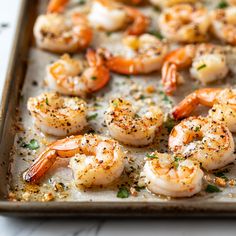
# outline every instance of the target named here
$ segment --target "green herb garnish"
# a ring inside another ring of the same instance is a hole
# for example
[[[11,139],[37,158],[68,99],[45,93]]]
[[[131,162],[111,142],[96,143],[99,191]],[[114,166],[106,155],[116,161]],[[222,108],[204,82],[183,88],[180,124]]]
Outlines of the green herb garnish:
[[[153,153],[150,154],[146,154],[146,156],[147,158],[156,159],[159,157],[157,156]]]
[[[200,129],[199,125],[198,127],[197,125],[194,129],[195,132],[198,132]]]
[[[98,113],[95,113],[95,114],[88,116],[87,115],[87,120],[90,121],[96,119],[98,115]]]
[[[164,38],[161,34],[160,32],[156,31],[149,31],[149,35],[150,34],[161,40]]]
[[[47,96],[45,102],[47,103],[45,104],[49,106],[49,102]]]
[[[86,2],[86,0],[78,0],[78,4],[80,5],[84,5]]]
[[[198,71],[206,67],[206,64],[203,64],[201,65],[197,68]]]
[[[175,120],[169,117],[168,118],[165,122],[164,125],[166,129],[167,127],[168,132],[170,133],[173,128],[175,125]]]
[[[173,163],[176,169],[177,167],[178,169],[179,164],[179,160],[180,161],[185,159],[178,157],[174,157],[174,162]]]
[[[39,148],[40,146],[37,140],[33,139],[31,139],[29,143],[22,143],[21,147],[30,149],[31,150],[35,150]]]
[[[92,80],[96,80],[98,78],[94,76],[93,75],[90,79]]]
[[[225,176],[225,173],[229,172],[227,171],[229,170],[226,170],[222,171],[216,172],[213,174],[217,177],[219,177],[226,180],[227,182],[229,180],[227,176]]]
[[[224,1],[221,1],[217,6],[217,8],[223,9],[224,8],[228,7],[228,3]]]
[[[140,95],[140,99],[142,100],[146,98],[144,95]]]
[[[206,192],[211,193],[217,192],[221,192],[221,191],[218,187],[214,185],[208,184],[205,190]]]
[[[117,193],[117,197],[120,198],[128,198],[129,196],[129,192],[127,188],[123,186],[121,187],[120,187]]]

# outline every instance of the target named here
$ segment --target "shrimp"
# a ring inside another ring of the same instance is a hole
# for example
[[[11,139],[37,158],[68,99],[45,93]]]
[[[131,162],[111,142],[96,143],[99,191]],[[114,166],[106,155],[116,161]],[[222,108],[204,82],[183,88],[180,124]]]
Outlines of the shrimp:
[[[47,8],[47,13],[59,13],[63,12],[65,7],[69,1],[70,0],[50,0],[48,5]]]
[[[156,132],[158,128],[162,125],[163,121],[163,114],[161,110],[157,107],[149,107],[149,111],[145,115],[141,117],[135,113],[132,107],[130,102],[120,98],[119,99],[115,99],[111,101],[110,106],[106,114],[105,120],[111,136],[121,142],[127,144],[134,146],[142,146],[150,144],[153,140]]]
[[[195,161],[188,159],[187,160],[181,155],[176,155],[164,153],[153,152],[149,156],[151,157],[145,163],[142,175],[145,177],[145,182],[147,187],[151,192],[156,194],[160,194],[172,197],[189,197],[201,191],[202,186],[203,172],[200,168],[199,164]]]
[[[84,96],[89,93],[94,92],[102,88],[107,84],[110,79],[110,72],[106,66],[102,56],[93,50],[89,49],[86,54],[87,62],[88,66],[84,68],[81,60],[69,58],[71,57],[67,54],[63,56],[57,61],[47,67],[47,71],[46,80],[50,88],[55,90],[63,94],[71,95]]]
[[[230,43],[228,44],[236,45],[236,5],[234,8],[233,6],[225,9],[216,9],[216,10],[212,12],[211,16],[212,20],[212,30],[215,36],[225,43]]]
[[[213,88],[205,88],[201,89],[195,91],[187,96],[186,98],[173,108],[173,112],[172,113],[175,119],[180,119],[189,116],[194,109],[200,104],[206,106],[213,108],[209,111],[209,117],[214,120],[224,122],[231,132],[236,132],[236,90],[231,89]]]
[[[169,138],[169,147],[171,151],[175,153],[179,153],[184,156],[200,162],[203,168],[207,170],[212,170],[221,168],[235,160],[234,149],[234,142],[232,134],[229,130],[223,123],[214,121],[206,117],[191,117],[182,121],[172,129]]]
[[[154,36],[149,34],[144,34],[140,36],[131,36],[125,37],[123,41],[124,45],[128,47],[132,55],[125,56],[121,55],[112,55],[108,53],[106,66],[112,71],[117,73],[129,75],[146,74],[156,71],[160,69],[165,56],[167,54],[168,48],[167,44],[161,41]]]
[[[69,16],[64,15],[55,13],[50,13],[45,15],[41,15],[38,17],[34,26],[34,34],[36,41],[37,46],[42,49],[52,52],[59,53],[66,53],[64,52],[71,53],[76,52],[84,49],[88,47],[91,42],[93,37],[93,33],[92,29],[89,25],[85,16],[79,13],[74,13]]]
[[[130,26],[127,28],[126,33],[132,35],[139,35],[145,32],[149,24],[149,18],[142,13],[138,10],[134,8],[126,6],[107,0],[95,0],[91,6],[91,10],[88,16],[91,25],[95,28],[101,29],[105,31],[116,31],[121,29],[127,25],[127,23],[131,22]]]
[[[188,4],[179,4],[169,8],[165,9],[161,14],[159,20],[159,25],[162,35],[166,38],[171,41],[185,43],[192,43],[206,41],[207,37],[207,32],[210,26],[210,21],[207,9],[202,6],[198,5],[199,6],[195,6]]]
[[[44,93],[36,97],[29,98],[27,106],[30,113],[34,119],[35,125],[41,130],[45,133],[50,134],[56,136],[64,136],[80,132],[87,124],[86,118],[87,106],[85,101],[76,97],[71,98],[67,97],[63,97],[56,93]]]
[[[70,158],[70,162],[69,166],[73,173],[75,184],[77,186],[91,187],[92,186],[104,186],[109,184],[119,177],[123,171],[124,167],[124,155],[118,143],[114,140],[97,135],[86,134],[84,135],[72,136],[56,141],[47,147],[39,156],[24,174],[23,177],[26,182],[38,182],[54,164],[58,158]]]
[[[165,90],[167,94],[172,94],[176,89],[177,85],[181,78],[179,72],[178,74],[178,69],[183,69],[191,66],[190,73],[192,77],[201,81],[201,83],[205,84],[213,82],[213,81],[223,79],[227,74],[229,70],[226,59],[226,55],[222,47],[216,45],[208,44],[202,44],[198,45],[188,45],[177,49],[171,52],[165,57],[164,62],[162,69],[162,82]]]
[[[156,6],[163,8],[171,7],[172,6],[183,3],[194,3],[198,1],[196,0],[150,0],[150,3]]]

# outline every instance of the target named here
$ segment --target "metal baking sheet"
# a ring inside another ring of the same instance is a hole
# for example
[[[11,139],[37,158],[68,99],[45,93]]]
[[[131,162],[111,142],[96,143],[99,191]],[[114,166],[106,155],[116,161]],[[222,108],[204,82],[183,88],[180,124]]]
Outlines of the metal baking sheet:
[[[136,197],[132,196],[126,199],[120,199],[116,197],[117,187],[129,179],[135,180],[136,176],[129,176],[129,168],[135,164],[129,164],[129,160],[135,163],[137,174],[141,171],[145,154],[153,150],[166,151],[166,144],[167,130],[163,128],[153,144],[145,148],[131,148],[123,145],[123,148],[127,155],[126,167],[121,179],[111,186],[102,189],[78,190],[73,184],[71,173],[67,166],[65,161],[60,161],[45,177],[39,186],[27,185],[22,181],[22,173],[45,146],[53,137],[45,136],[34,127],[31,118],[26,109],[26,104],[28,97],[35,96],[48,89],[44,82],[46,65],[59,57],[53,54],[37,49],[32,38],[32,29],[35,17],[45,9],[45,1],[39,1],[35,2],[22,0],[21,14],[13,48],[12,55],[2,100],[0,135],[1,141],[0,158],[0,176],[3,181],[0,182],[0,210],[1,214],[20,215],[32,215],[36,216],[45,215],[78,215],[145,216],[175,216],[180,215],[203,216],[220,216],[224,215],[231,216],[236,214],[236,187],[226,187],[222,193],[212,194],[205,194],[204,191],[191,198],[177,199],[171,199],[153,195],[146,190],[141,190]],[[109,99],[120,96],[127,97],[133,101],[137,107],[145,107],[152,103],[159,105],[168,113],[172,105],[199,86],[196,82],[187,79],[184,86],[180,87],[175,97],[167,101],[160,89],[160,74],[130,77],[114,75],[108,86],[87,99],[90,107],[94,107],[94,102],[99,103],[99,108],[90,110],[90,114],[98,113],[97,119],[90,122],[89,129],[104,135],[108,135],[107,129],[103,127],[103,114],[106,109]],[[117,50],[119,50],[119,43],[121,35],[117,33],[110,35],[96,33],[94,46],[100,45],[115,48],[117,42]],[[19,137],[24,137],[26,142],[35,137],[40,143],[40,149],[35,152],[28,153],[20,148]],[[234,65],[236,61],[234,48],[226,47],[228,61],[231,71],[235,71]],[[63,182],[69,189],[59,196],[53,189],[54,182]],[[230,86],[234,84],[235,77],[231,74],[223,82],[224,86]],[[153,85],[157,90],[155,95],[147,94],[145,90],[149,85]],[[42,202],[44,195],[51,192],[54,196],[54,201]],[[230,178],[236,178],[236,167],[232,165],[228,174]],[[150,15],[158,15],[158,13],[153,13],[153,9],[142,9]],[[9,201],[9,193],[14,194],[13,201]],[[197,110],[196,114],[204,114],[205,110]],[[144,99],[134,99],[144,94]],[[222,86],[221,82],[211,86]]]

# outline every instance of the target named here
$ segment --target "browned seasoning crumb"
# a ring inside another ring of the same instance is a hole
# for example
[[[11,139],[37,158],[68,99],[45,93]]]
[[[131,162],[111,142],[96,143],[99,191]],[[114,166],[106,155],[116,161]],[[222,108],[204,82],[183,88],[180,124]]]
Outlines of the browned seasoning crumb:
[[[29,201],[30,199],[31,194],[28,192],[24,192],[22,195],[22,200],[25,201]]]
[[[134,187],[130,187],[130,192],[132,196],[137,197],[138,196],[138,192],[137,191]]]
[[[215,182],[218,186],[222,187],[226,187],[226,180],[222,178],[218,177],[215,178]]]
[[[8,200],[11,201],[16,201],[16,194],[12,192],[9,192],[8,195]]]
[[[149,93],[154,93],[155,91],[155,87],[152,85],[150,85],[146,87],[146,92]]]
[[[230,179],[232,180],[229,180],[228,184],[230,184],[228,185],[232,187],[235,186],[236,181],[234,179]]]
[[[64,184],[62,183],[56,183],[54,186],[54,190],[57,192],[61,192],[64,191]]]
[[[55,197],[54,196],[52,193],[45,193],[42,199],[42,202],[46,202],[54,200]]]

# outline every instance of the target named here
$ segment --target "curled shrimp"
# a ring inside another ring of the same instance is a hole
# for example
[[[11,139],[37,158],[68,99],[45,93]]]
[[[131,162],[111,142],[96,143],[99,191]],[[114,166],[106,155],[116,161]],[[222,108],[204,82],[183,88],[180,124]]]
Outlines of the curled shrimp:
[[[212,20],[212,30],[215,36],[224,42],[227,43],[234,45],[236,45],[236,5],[234,8],[233,6],[225,9],[216,9],[216,10],[212,12],[211,16]]]
[[[123,41],[124,45],[128,47],[130,51],[130,55],[113,55],[110,53],[108,53],[106,65],[111,71],[122,74],[130,75],[143,74],[147,74],[158,70],[161,68],[165,55],[167,54],[168,48],[167,44],[161,41],[154,36],[149,34],[144,34],[140,36],[129,36],[124,38]]]
[[[107,31],[116,31],[121,29],[127,25],[127,23],[131,23],[127,29],[125,33],[132,35],[139,35],[145,32],[149,24],[149,18],[142,13],[138,10],[132,7],[125,6],[111,1],[105,0],[95,0],[92,4],[90,12],[88,16],[90,23],[93,27]]]
[[[63,94],[72,95],[85,96],[86,94],[94,92],[102,88],[107,84],[110,79],[110,72],[106,66],[102,56],[93,50],[89,49],[86,54],[87,62],[88,65],[84,66],[81,60],[71,58],[68,54],[63,56],[57,61],[47,67],[47,73],[46,80],[50,88],[55,90]]]
[[[221,168],[235,160],[234,149],[234,143],[232,134],[229,130],[223,123],[214,121],[207,117],[191,117],[182,121],[172,129],[171,133],[169,137],[169,147],[171,151],[175,153],[179,153],[184,156],[200,162],[203,167],[207,170],[212,170]]]
[[[47,8],[47,13],[59,13],[63,12],[65,7],[69,1],[70,0],[50,0],[48,5]]]
[[[175,119],[180,119],[189,116],[194,109],[199,105],[207,106],[213,108],[209,112],[209,117],[216,121],[220,121],[225,123],[231,132],[236,132],[236,91],[232,89],[212,88],[206,88],[197,90],[190,94],[177,105],[173,109],[172,113]]]
[[[119,99],[115,99],[111,101],[110,106],[106,114],[106,123],[109,130],[111,136],[121,142],[127,144],[135,146],[142,146],[150,144],[153,140],[156,132],[158,128],[162,125],[163,121],[163,114],[161,110],[157,107],[150,107],[148,112],[144,116],[140,116],[135,113],[130,102],[120,98]]]
[[[216,80],[223,79],[227,74],[229,69],[227,64],[226,55],[224,51],[220,46],[209,44],[202,44],[198,45],[188,45],[177,49],[171,52],[165,57],[164,62],[162,69],[162,82],[165,90],[167,94],[172,94],[176,90],[178,82],[180,81],[180,75],[178,72],[178,70],[190,67],[190,73],[192,77],[199,80],[204,84],[210,83]]]
[[[27,105],[28,109],[33,117],[36,126],[45,133],[50,134],[56,136],[64,136],[80,132],[87,124],[86,117],[87,108],[86,106],[86,102],[76,97],[70,98],[72,97],[63,97],[56,93],[44,93],[36,97],[29,98]]]
[[[210,21],[207,9],[202,6],[195,6],[188,4],[178,4],[174,6],[166,9],[161,13],[159,20],[159,25],[162,35],[170,41],[186,43],[190,43],[206,41],[206,36],[210,25]]]
[[[118,143],[114,140],[97,135],[92,135],[82,135],[67,137],[67,138],[56,141],[47,147],[39,156],[24,174],[24,180],[28,182],[38,182],[53,165],[58,158],[70,158],[70,162],[69,166],[72,170],[76,186],[83,186],[88,187],[95,186],[106,185],[112,182],[120,176],[124,168],[124,156]]]
[[[147,187],[151,192],[156,194],[160,194],[172,197],[189,197],[201,191],[203,175],[203,172],[200,168],[199,164],[195,161],[188,159],[186,160],[183,155],[178,155],[163,153],[153,152],[145,163],[142,175],[145,177],[145,182]]]
[[[171,7],[172,6],[183,3],[194,3],[198,1],[196,0],[150,0],[150,3],[156,6],[163,8]]]
[[[69,16],[64,15],[55,13],[50,13],[45,15],[41,15],[38,17],[34,26],[34,34],[36,41],[37,46],[42,49],[56,53],[75,52],[82,50],[88,47],[92,41],[93,35],[92,29],[89,25],[85,16],[79,13],[74,13]]]

